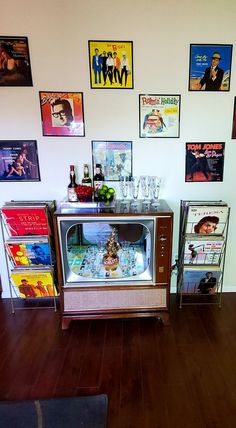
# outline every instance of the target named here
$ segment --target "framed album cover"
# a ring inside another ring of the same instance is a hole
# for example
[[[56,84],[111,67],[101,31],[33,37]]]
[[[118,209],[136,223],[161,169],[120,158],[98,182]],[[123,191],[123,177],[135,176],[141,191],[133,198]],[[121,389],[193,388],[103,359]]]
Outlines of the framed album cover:
[[[188,182],[208,182],[223,181],[224,157],[225,143],[219,142],[212,143],[210,142],[203,143],[186,143],[186,158],[185,181]]]
[[[88,40],[89,54],[90,83],[92,89],[133,89],[133,41],[114,41]]]
[[[230,89],[231,68],[232,52],[233,45],[219,44],[190,44],[189,85],[189,91],[229,91]]]
[[[84,114],[83,103],[83,92],[54,92],[40,91],[39,93],[41,112],[43,136],[77,136],[81,137],[85,136]]]
[[[144,95],[140,94],[139,97],[139,136],[142,138],[179,138],[180,116],[180,105],[181,95],[158,95],[154,94]]]
[[[37,146],[37,142],[34,140],[0,140],[0,181],[12,182],[13,181],[40,181],[40,175],[38,157]]]
[[[234,139],[236,139],[236,97],[234,97],[234,102],[233,113],[233,117],[232,132],[231,138]]]
[[[105,181],[119,181],[120,177],[126,175],[130,177],[132,176],[132,141],[92,141],[92,156],[93,170],[95,172],[96,164],[100,164],[101,166]]]
[[[28,38],[26,37],[0,36],[0,86],[33,86],[32,79],[30,61],[28,42]]]

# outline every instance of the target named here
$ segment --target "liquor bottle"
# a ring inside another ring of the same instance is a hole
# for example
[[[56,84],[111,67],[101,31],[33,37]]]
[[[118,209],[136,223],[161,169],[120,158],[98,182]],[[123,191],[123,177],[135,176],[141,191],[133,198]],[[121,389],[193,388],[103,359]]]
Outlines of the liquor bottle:
[[[89,175],[89,171],[88,164],[84,164],[84,176],[82,180],[82,185],[88,186],[92,186],[92,181]]]
[[[68,186],[68,201],[73,202],[74,202],[78,201],[78,197],[77,194],[76,189],[78,186],[75,180],[76,180],[75,172],[74,169],[74,165],[70,165],[70,182]]]
[[[98,193],[102,186],[104,181],[104,176],[102,172],[101,164],[96,164],[95,173],[93,180],[94,188],[94,201],[98,201],[99,200],[99,196]]]

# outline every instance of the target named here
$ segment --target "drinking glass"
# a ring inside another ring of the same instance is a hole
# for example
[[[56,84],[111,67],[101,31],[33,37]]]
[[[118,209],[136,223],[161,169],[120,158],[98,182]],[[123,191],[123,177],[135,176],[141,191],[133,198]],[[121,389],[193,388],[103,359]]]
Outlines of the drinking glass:
[[[140,178],[139,176],[132,176],[131,179],[131,194],[133,199],[132,204],[137,204],[138,195],[139,195]]]
[[[99,240],[98,239],[97,244],[98,253],[103,255],[105,251],[105,249],[106,241],[104,240]]]
[[[160,187],[161,181],[160,177],[154,176],[152,176],[151,179],[151,185],[150,183],[153,199],[152,206],[156,207],[159,206],[158,198],[159,198]]]
[[[141,184],[143,199],[144,197],[143,203],[147,204],[145,205],[149,204],[150,186],[150,176],[146,175],[148,176],[141,176]]]
[[[129,180],[129,176],[125,175],[126,176],[120,176],[120,181],[119,179],[121,193],[122,195],[122,196],[123,201],[126,197],[127,199],[128,194]]]
[[[92,246],[88,247],[88,257],[87,264],[88,262],[88,267],[90,267],[90,273],[91,273],[93,277],[96,269],[95,264],[96,258],[96,254],[97,255],[95,246]]]
[[[123,276],[128,276],[130,267],[130,257],[129,252],[130,242],[128,241],[122,241],[120,242],[121,246],[120,265],[121,265],[122,273]]]
[[[125,241],[120,241],[121,248],[122,252],[123,250],[124,252],[129,250],[130,245],[130,241],[127,241],[123,240]]]

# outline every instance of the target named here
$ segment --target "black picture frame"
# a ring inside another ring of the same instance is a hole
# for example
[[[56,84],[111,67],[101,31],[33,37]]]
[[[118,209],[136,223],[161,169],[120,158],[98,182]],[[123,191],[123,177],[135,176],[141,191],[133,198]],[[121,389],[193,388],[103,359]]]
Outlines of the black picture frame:
[[[28,41],[28,37],[8,36],[0,36],[0,86],[28,86],[33,86],[30,58]]]
[[[190,44],[189,76],[189,91],[195,91],[206,92],[210,91],[223,92],[227,92],[230,90],[231,68],[233,44]]]
[[[181,95],[153,94],[139,94],[139,138],[179,138],[180,134],[180,115]]]
[[[232,139],[236,139],[236,97],[234,97],[234,101],[233,114],[232,132],[231,137]]]
[[[186,144],[185,167],[185,182],[222,182],[223,180],[224,167],[225,147],[225,142],[188,142]]]
[[[92,157],[93,173],[95,173],[96,164],[101,164],[103,175],[104,173],[104,181],[120,181],[120,176],[125,175],[132,177],[133,162],[132,159],[132,141],[112,141],[96,140],[92,140]]]
[[[84,107],[83,102],[83,92],[73,92],[51,91],[39,91],[39,97],[41,112],[42,130],[43,136],[66,137],[85,137]]]
[[[133,41],[102,40],[88,40],[89,61],[90,81],[91,89],[134,89],[133,45]]]
[[[37,142],[36,140],[0,140],[0,182],[36,182],[41,181],[38,157]]]

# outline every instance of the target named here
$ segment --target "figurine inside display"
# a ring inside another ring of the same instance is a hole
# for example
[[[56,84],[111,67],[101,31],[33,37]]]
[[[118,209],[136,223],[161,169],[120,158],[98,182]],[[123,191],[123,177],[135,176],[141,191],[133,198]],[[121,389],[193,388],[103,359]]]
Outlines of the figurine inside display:
[[[119,262],[119,258],[118,254],[117,254],[120,247],[118,242],[116,238],[116,228],[114,227],[113,226],[111,234],[108,239],[105,246],[107,251],[106,252],[103,257],[103,263],[106,271],[109,273],[109,271],[114,271],[117,269]]]

